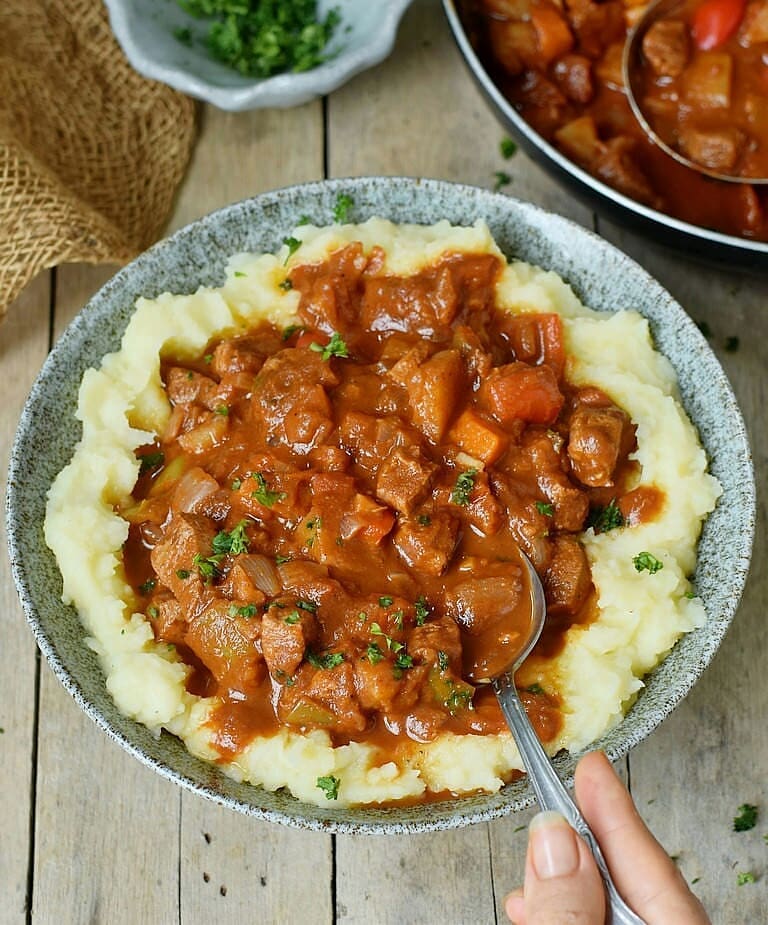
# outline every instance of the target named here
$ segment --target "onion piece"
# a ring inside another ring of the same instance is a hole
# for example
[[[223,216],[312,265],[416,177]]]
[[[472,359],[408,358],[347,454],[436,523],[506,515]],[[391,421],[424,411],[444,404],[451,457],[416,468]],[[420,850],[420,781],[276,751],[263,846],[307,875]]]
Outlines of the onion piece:
[[[276,567],[272,561],[264,555],[257,554],[239,555],[237,561],[255,587],[269,597],[273,597],[280,593],[281,586]]]
[[[194,467],[186,472],[179,481],[174,490],[172,498],[172,504],[174,508],[185,513],[196,513],[200,511],[204,501],[211,495],[221,488],[217,481],[200,467]]]

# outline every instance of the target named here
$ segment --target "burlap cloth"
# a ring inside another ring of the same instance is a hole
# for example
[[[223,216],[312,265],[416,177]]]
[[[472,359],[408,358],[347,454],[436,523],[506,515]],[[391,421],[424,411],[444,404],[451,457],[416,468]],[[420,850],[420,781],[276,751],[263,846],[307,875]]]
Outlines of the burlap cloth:
[[[0,321],[14,297],[37,272],[64,262],[125,262],[141,252],[160,235],[191,152],[195,128],[194,102],[166,86],[143,79],[131,68],[111,32],[102,0],[0,0]]]

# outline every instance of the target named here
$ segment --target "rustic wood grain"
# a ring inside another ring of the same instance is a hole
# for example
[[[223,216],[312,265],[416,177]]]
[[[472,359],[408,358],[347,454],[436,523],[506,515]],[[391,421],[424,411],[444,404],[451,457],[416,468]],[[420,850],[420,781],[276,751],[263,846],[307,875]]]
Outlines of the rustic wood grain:
[[[27,627],[11,577],[8,556],[4,551],[0,556],[0,613],[2,617],[2,641],[0,648],[0,762],[3,783],[0,787],[0,816],[4,828],[0,856],[0,919],[10,925],[24,922],[27,899],[28,865],[33,803],[37,672],[38,655],[31,633]],[[3,374],[3,400],[0,418],[0,490],[4,497],[9,455],[17,423],[33,379],[47,352],[49,332],[50,273],[43,273],[33,282],[12,305],[0,332],[0,362]],[[4,523],[0,530],[0,541],[6,550]]]
[[[502,897],[521,880],[530,811],[485,825],[434,835],[390,838],[332,837],[254,822],[178,789],[144,768],[111,742],[78,710],[46,667],[41,670],[38,714],[35,710],[36,656],[31,636],[24,626],[4,558],[0,564],[0,603],[4,617],[0,652],[0,754],[4,775],[0,806],[6,834],[0,853],[0,922],[134,923],[337,922],[352,923],[438,922],[452,924],[504,921]],[[556,185],[522,153],[504,161],[498,147],[504,132],[475,88],[452,43],[436,0],[416,0],[403,22],[393,56],[377,68],[361,74],[327,100],[295,109],[229,114],[201,107],[199,142],[170,224],[172,229],[225,204],[262,191],[323,176],[393,174],[431,176],[492,187],[496,170],[513,177],[504,192],[534,201],[592,228],[593,214]],[[765,778],[768,755],[765,615],[768,595],[765,501],[761,500],[752,574],[741,609],[720,653],[687,700],[629,759],[630,784],[641,811],[703,899],[714,922],[730,925],[764,922],[766,906],[768,807]],[[760,484],[764,487],[768,452],[765,428],[768,282],[692,265],[602,221],[598,230],[640,260],[714,335],[713,343],[733,381],[750,428]],[[32,378],[44,358],[48,337],[48,276],[44,276],[25,292],[0,333],[0,357],[6,390],[0,420],[4,455]],[[57,273],[56,333],[110,273],[105,269],[65,268]],[[751,833],[732,833],[733,816],[744,801],[761,806],[761,822]],[[34,888],[32,913],[24,913],[28,876]],[[736,875],[751,870],[758,882],[738,887]],[[735,354],[724,351],[727,337],[741,340]]]

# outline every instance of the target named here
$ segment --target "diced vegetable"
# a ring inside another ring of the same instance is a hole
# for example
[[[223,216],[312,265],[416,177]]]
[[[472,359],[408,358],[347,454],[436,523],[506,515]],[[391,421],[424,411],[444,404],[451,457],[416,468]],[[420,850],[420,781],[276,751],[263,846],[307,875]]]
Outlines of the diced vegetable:
[[[542,424],[552,424],[556,419],[565,400],[558,387],[555,372],[548,366],[530,366],[525,363],[516,362],[493,370],[478,392],[478,397],[500,423],[509,426],[518,421]]]
[[[490,465],[497,461],[504,451],[507,443],[507,438],[500,429],[481,415],[478,411],[471,407],[467,407],[463,410],[450,429],[448,436],[449,441],[454,443],[470,456],[481,461],[486,465]]]

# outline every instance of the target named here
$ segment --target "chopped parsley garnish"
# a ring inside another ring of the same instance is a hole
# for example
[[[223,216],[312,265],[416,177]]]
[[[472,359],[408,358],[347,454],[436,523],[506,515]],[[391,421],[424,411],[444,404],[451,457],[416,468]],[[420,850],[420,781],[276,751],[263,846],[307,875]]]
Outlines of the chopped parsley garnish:
[[[309,215],[303,214],[299,219],[297,223],[296,222],[297,226],[301,226],[311,224],[311,219]]]
[[[289,615],[284,618],[284,622],[289,625],[294,625],[301,621],[301,616],[297,610],[293,610]]]
[[[279,554],[275,554],[275,562],[277,566],[279,566],[291,561],[291,556],[287,556]]]
[[[242,554],[247,552],[249,547],[249,541],[246,532],[247,521],[243,520],[238,523],[230,532],[221,531],[213,538],[212,545],[214,554],[219,555],[227,554],[236,555]]]
[[[206,584],[210,583],[219,573],[219,564],[224,554],[215,554],[208,557],[204,557],[198,553],[193,558],[193,566],[197,568],[200,576]]]
[[[231,484],[231,491],[239,491],[241,487],[242,483],[241,478],[235,478]]]
[[[348,350],[345,342],[337,332],[333,332],[328,344],[324,346],[316,342],[312,342],[309,346],[312,351],[321,353],[322,359],[326,361],[333,357],[339,357],[344,358],[348,357]]]
[[[523,689],[530,693],[538,695],[546,693],[538,682],[537,682]]]
[[[646,570],[651,574],[654,574],[663,568],[663,562],[647,551],[643,551],[633,557],[633,562],[635,569],[639,572]]]
[[[604,533],[619,527],[624,526],[624,518],[614,498],[613,498],[605,508],[596,508],[591,511],[587,521],[587,526],[592,527],[595,533]]]
[[[173,36],[182,44],[189,47],[193,44],[193,39],[191,30],[187,27],[178,27],[173,30]]]
[[[459,474],[450,496],[450,501],[461,506],[468,506],[470,495],[474,487],[477,471],[476,469],[472,468]]]
[[[245,277],[248,275],[247,274],[241,271],[234,271],[234,277],[239,278]]]
[[[241,607],[234,604],[230,605],[229,610],[229,615],[233,617],[239,616],[248,619],[255,618],[257,611],[256,604],[250,603]]]
[[[738,814],[733,821],[733,830],[737,832],[741,832],[750,830],[756,826],[758,815],[758,806],[751,804],[742,804],[738,809]]]
[[[337,196],[333,211],[333,218],[336,223],[343,223],[347,220],[349,209],[354,205],[354,201],[352,197],[345,193],[341,193]]]
[[[510,137],[506,137],[501,140],[499,147],[501,155],[505,159],[509,159],[514,156],[518,149],[517,145]]]
[[[404,644],[399,642],[388,635],[382,630],[378,622],[372,622],[370,626],[370,630],[373,635],[380,636],[385,640],[388,649],[396,653],[404,649]]]
[[[230,410],[228,406],[224,405],[219,405],[214,409],[214,413],[221,416],[228,416]]]
[[[535,503],[538,512],[543,515],[551,518],[554,514],[554,506],[550,503],[537,500]]]
[[[345,654],[342,652],[327,652],[320,655],[312,651],[311,649],[307,649],[305,657],[310,664],[319,669],[330,670],[341,664],[345,659]]]
[[[140,593],[144,596],[148,595],[156,586],[157,582],[155,578],[149,578],[139,586]]]
[[[430,526],[432,522],[431,516],[424,514],[418,516],[418,524],[421,526]]]
[[[189,578],[191,573],[188,569],[178,569],[176,571],[176,575],[180,580],[185,580]]]
[[[148,607],[147,612],[148,616],[152,619],[156,619],[159,615],[159,610],[156,606],[152,605]]]
[[[274,504],[284,500],[288,495],[284,492],[270,490],[269,486],[264,476],[261,472],[255,472],[251,474],[258,486],[256,490],[251,493],[251,497],[255,499],[267,508],[271,508]]]
[[[694,591],[688,590],[690,591],[685,592],[684,597],[689,600],[695,599],[696,595]]]
[[[512,183],[512,178],[506,171],[495,171],[494,175],[495,179],[493,190],[498,192],[504,187]]]
[[[393,603],[393,598],[389,596],[381,596],[379,599],[379,605],[385,608],[391,606]]]
[[[454,688],[446,699],[444,704],[452,715],[459,710],[471,708],[472,698],[472,693],[470,689],[462,689]]]
[[[330,800],[334,800],[338,798],[339,787],[341,782],[339,778],[330,775],[317,777],[316,786],[324,792],[327,799]]]
[[[755,883],[756,879],[755,874],[751,872],[739,872],[737,876],[737,885],[741,886],[750,883]]]
[[[177,0],[183,10],[197,18],[208,20],[204,41],[212,57],[246,77],[267,78],[279,73],[308,71],[330,59],[326,49],[341,20],[339,10],[332,8],[322,16],[319,11],[317,0],[262,0],[255,2],[228,0]],[[181,42],[189,29],[173,32]]]
[[[415,618],[416,626],[423,626],[429,616],[429,607],[424,597],[420,596],[416,601],[414,605],[415,611]]]
[[[321,524],[321,518],[318,516],[306,523],[306,527],[309,532],[309,535],[306,541],[306,545],[309,549],[313,548],[317,534],[317,532]]]
[[[151,471],[163,465],[165,458],[163,451],[155,451],[139,456],[140,463],[139,474]]]
[[[301,245],[302,242],[298,239],[292,236],[283,238],[283,244],[287,246],[288,252],[285,263],[287,263],[288,259],[296,252]]]
[[[318,605],[311,601],[303,599],[297,599],[296,606],[301,609],[310,613],[314,613],[318,610]]]
[[[292,281],[288,278],[286,278],[279,284],[279,288],[284,291],[292,291],[293,287]]]
[[[213,357],[213,354],[205,354],[203,358],[205,363],[209,365],[212,361]]]
[[[437,654],[438,660],[438,665],[441,671],[447,670],[449,666],[449,661],[447,653],[440,649]]]
[[[380,647],[377,643],[372,642],[367,645],[366,657],[372,666],[379,663],[384,657]]]
[[[394,663],[395,668],[402,669],[407,669],[413,667],[413,657],[404,652],[399,652]]]

